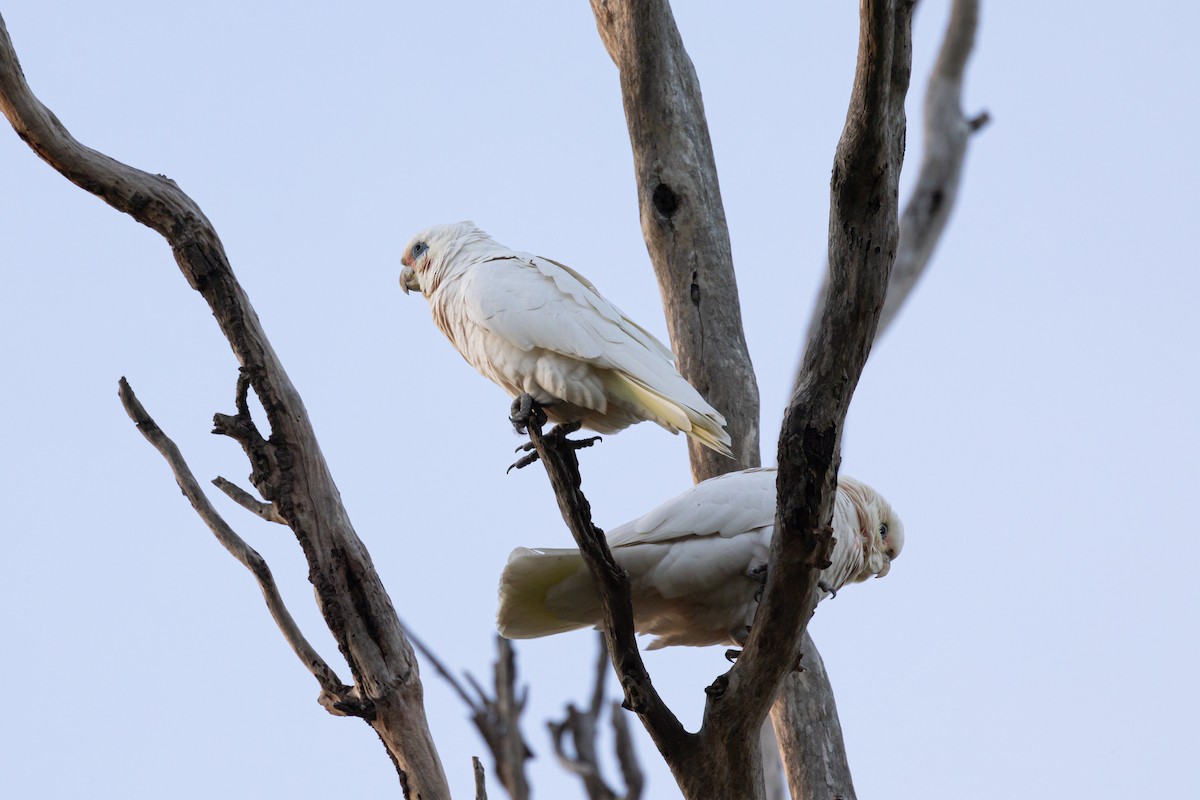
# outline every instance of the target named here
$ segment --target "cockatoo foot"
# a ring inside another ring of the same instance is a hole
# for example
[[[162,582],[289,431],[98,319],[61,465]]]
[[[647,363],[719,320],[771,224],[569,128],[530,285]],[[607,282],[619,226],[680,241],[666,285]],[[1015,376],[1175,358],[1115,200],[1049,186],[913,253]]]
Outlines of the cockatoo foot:
[[[830,599],[836,598],[837,590],[832,587],[823,580],[819,580],[817,585],[819,589],[826,592],[830,595]]]
[[[547,439],[553,438],[559,440],[573,450],[578,450],[589,447],[602,440],[602,436],[596,436],[575,440],[567,438],[569,434],[578,431],[582,426],[580,422],[558,424],[543,437]],[[524,452],[529,453],[510,465],[506,472],[510,472],[514,469],[521,469],[539,460],[539,456],[534,447],[532,440],[517,448],[515,452]],[[535,402],[534,407],[545,416]]]
[[[540,404],[527,392],[516,397],[511,404],[509,420],[518,434],[525,434],[528,426],[531,422],[540,425],[545,423],[547,418]]]
[[[731,663],[735,662],[742,653],[742,649],[735,649],[731,648],[726,650],[724,654],[725,658]]]

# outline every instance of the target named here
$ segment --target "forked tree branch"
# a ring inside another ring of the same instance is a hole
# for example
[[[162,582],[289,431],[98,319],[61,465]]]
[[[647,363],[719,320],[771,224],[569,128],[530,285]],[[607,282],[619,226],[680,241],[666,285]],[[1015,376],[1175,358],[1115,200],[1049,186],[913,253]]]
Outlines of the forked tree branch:
[[[681,373],[733,420],[747,414],[758,417],[757,389],[744,345],[740,317],[724,317],[720,339],[738,344],[725,352],[695,346],[696,341],[711,342],[709,318],[693,312],[697,298],[689,281],[689,264],[713,251],[696,245],[693,229],[686,224],[699,219],[706,240],[726,243],[706,265],[726,275],[726,303],[734,312],[738,308],[726,228],[698,83],[666,1],[636,3],[626,0],[591,0],[601,37],[620,72],[622,93],[633,150],[644,234],[659,280]],[[868,90],[878,95],[880,82],[892,82],[891,35],[874,35],[864,26],[854,100],[862,112]],[[786,614],[780,624],[792,626],[772,648],[778,651],[767,671],[774,676],[759,687],[760,700],[774,696],[782,664],[796,658],[800,634],[812,610]],[[737,465],[722,465],[693,457],[693,474],[699,480],[729,469],[759,465],[759,454],[739,447]],[[804,492],[792,498],[801,504],[812,502],[814,515],[828,525],[834,475],[831,471],[819,497]],[[838,736],[831,752],[822,751],[828,769],[848,771],[843,744]],[[731,719],[746,711],[737,703],[727,703],[720,699],[728,684],[721,680],[712,688],[710,710],[729,705]],[[822,672],[810,687],[828,701],[820,706],[833,708],[833,692]],[[870,121],[881,128],[893,127],[898,119],[874,101],[879,117]],[[825,444],[831,462],[845,406],[842,411],[831,415],[833,440]],[[872,187],[879,177],[859,170],[848,183]],[[701,734],[718,737],[741,726],[707,725]],[[862,17],[880,23],[885,13],[875,5],[863,7]],[[908,59],[907,39],[896,65],[906,84]],[[848,126],[846,139],[870,132],[870,126]],[[679,202],[678,175],[686,175],[686,202]],[[860,360],[845,391],[845,402],[862,366]],[[793,471],[780,474],[780,486],[790,488]],[[789,605],[787,595],[772,603],[776,609]],[[793,566],[788,573],[813,571],[811,566]],[[744,654],[734,672],[751,662]],[[741,719],[763,719],[754,710]],[[901,90],[899,108],[902,138],[903,111]],[[789,598],[807,598],[810,593],[797,592]],[[836,375],[823,378],[828,383],[840,380]],[[866,49],[881,44],[883,52]],[[865,349],[852,359],[865,359]],[[831,216],[831,235],[837,215]],[[750,770],[745,763],[734,770]]]
[[[943,232],[955,204],[970,136],[987,122],[986,112],[968,120],[961,110],[965,67],[975,41],[980,0],[954,0],[937,63],[928,81],[924,109],[924,150],[916,185],[901,217],[898,249],[875,338],[891,324],[921,277]],[[789,676],[771,713],[793,798],[804,799],[839,796],[852,800],[854,793],[832,689],[816,647],[806,633],[804,643],[806,672]],[[819,329],[830,284],[827,272],[806,337],[811,342]],[[797,373],[795,383],[798,388],[803,367]]]
[[[779,442],[778,505],[766,587],[743,653],[728,674],[724,692],[711,693],[700,736],[716,738],[726,746],[755,735],[786,674],[796,664],[804,631],[817,600],[816,583],[820,570],[827,566],[832,546],[831,522],[843,422],[855,387],[870,350],[896,250],[898,235],[897,185],[904,152],[905,115],[904,102],[911,65],[911,0],[863,0],[860,7],[860,36],[855,78],[846,123],[835,157],[831,191],[829,237],[831,290],[818,333],[805,354],[801,383],[789,404]]]
[[[741,311],[727,227],[699,82],[691,61],[684,48],[667,0],[590,0],[600,35],[619,72],[622,97],[633,150],[642,230],[657,277],[679,370],[727,419],[735,456],[732,460],[689,442],[693,476],[697,482],[729,471],[760,466],[759,394],[742,326]]]
[[[533,756],[521,733],[520,719],[528,700],[528,690],[517,691],[515,653],[511,643],[500,636],[496,636],[498,655],[493,667],[494,695],[489,695],[469,672],[464,675],[475,694],[471,694],[432,650],[407,627],[407,635],[414,646],[445,681],[449,683],[471,712],[471,720],[491,751],[497,777],[512,800],[528,800],[530,789],[524,764]]]
[[[376,710],[371,723],[393,759],[405,794],[427,800],[449,797],[446,779],[427,725],[417,662],[365,547],[355,533],[321,452],[301,399],[272,348],[246,294],[235,277],[216,232],[198,206],[169,179],[132,168],[79,143],[28,88],[7,31],[0,18],[0,107],[20,137],[43,159],[70,180],[165,237],[188,283],[206,299],[266,413],[271,435],[265,441],[241,440],[252,460],[254,485],[288,522],[305,552],[321,611],[351,668],[358,696]]]
[[[321,690],[319,703],[336,715],[370,718],[374,712],[370,705],[361,702],[352,688],[344,684],[305,638],[284,603],[266,561],[230,527],[214,508],[202,490],[175,443],[165,434],[144,408],[124,377],[119,381],[119,397],[127,413],[138,429],[166,460],[180,488],[198,514],[226,550],[251,571],[258,583],[272,617],[296,655],[317,680]]]

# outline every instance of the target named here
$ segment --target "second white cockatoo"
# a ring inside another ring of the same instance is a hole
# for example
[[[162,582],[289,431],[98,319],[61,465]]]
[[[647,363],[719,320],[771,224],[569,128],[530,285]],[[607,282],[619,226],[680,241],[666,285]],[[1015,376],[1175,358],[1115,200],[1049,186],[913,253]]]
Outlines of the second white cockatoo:
[[[586,278],[563,264],[502,246],[469,221],[430,227],[414,236],[403,252],[400,282],[404,291],[420,291],[429,302],[434,321],[468,362],[515,398],[528,394],[554,422],[579,423],[599,433],[614,433],[647,419],[674,433],[683,432],[713,450],[730,456],[731,438],[724,428],[726,420],[675,370],[672,351],[602,296]]]
[[[743,644],[756,609],[765,574],[776,511],[776,469],[760,468],[726,474],[704,481],[639,518],[611,530],[606,537],[616,563],[629,573],[635,631],[656,636],[649,649],[673,645]],[[591,578],[578,549],[517,549],[512,552],[499,584],[498,630],[505,638],[534,638],[601,624],[601,606]],[[832,564],[822,571],[819,582],[822,599],[849,583],[885,576],[904,545],[904,527],[886,500],[872,488],[849,477],[840,477],[834,503]]]

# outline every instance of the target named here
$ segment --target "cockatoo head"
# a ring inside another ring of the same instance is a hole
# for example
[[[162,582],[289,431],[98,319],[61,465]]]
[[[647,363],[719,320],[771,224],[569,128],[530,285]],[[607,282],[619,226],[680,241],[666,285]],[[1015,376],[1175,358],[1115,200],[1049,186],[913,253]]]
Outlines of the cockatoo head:
[[[431,226],[416,234],[405,247],[401,260],[403,267],[400,277],[401,288],[406,294],[410,291],[420,291],[427,297],[434,291],[459,256],[480,248],[481,244],[495,245],[488,235],[469,221]]]
[[[903,524],[886,499],[872,488],[851,478],[839,477],[839,484],[851,498],[857,510],[864,551],[863,569],[851,580],[862,581],[872,576],[880,578],[888,574],[893,560],[899,556],[904,544],[904,529]]]

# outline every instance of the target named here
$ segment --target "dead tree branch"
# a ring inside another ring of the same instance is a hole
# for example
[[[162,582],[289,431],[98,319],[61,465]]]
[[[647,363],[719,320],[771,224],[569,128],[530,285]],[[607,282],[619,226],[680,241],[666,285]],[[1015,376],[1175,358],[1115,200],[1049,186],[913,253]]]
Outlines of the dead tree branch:
[[[982,128],[989,120],[986,111],[967,119],[962,110],[963,84],[966,64],[974,45],[979,13],[979,0],[954,0],[938,59],[928,81],[924,106],[924,149],[916,185],[901,217],[899,244],[886,300],[882,311],[876,336],[882,335],[895,318],[923,274],[942,235],[956,202],[968,145],[972,134]],[[815,334],[828,293],[827,277],[817,300],[808,335],[809,341]]]
[[[929,79],[924,106],[924,151],[915,188],[902,214],[896,257],[875,338],[890,325],[924,272],[956,202],[970,135],[988,121],[986,113],[967,120],[962,111],[963,82],[966,64],[974,44],[979,12],[979,0],[954,0],[937,63]],[[807,672],[787,678],[772,716],[792,794],[796,799],[835,796],[854,797],[834,697],[818,651],[806,633],[804,640],[804,662]],[[821,325],[830,284],[828,272],[809,327],[808,340],[811,344]],[[798,390],[804,372],[802,363],[794,383]]]
[[[288,524],[279,514],[274,504],[261,502],[255,498],[248,492],[223,477],[219,476],[212,481],[213,485],[220,489],[231,499],[239,505],[259,517],[267,521],[283,525]]]
[[[590,504],[582,492],[579,465],[575,450],[560,427],[543,436],[541,426],[545,421],[543,416],[528,422],[529,436],[548,475],[563,517],[574,538],[595,585],[603,613],[603,628],[610,658],[624,692],[624,706],[638,714],[682,788],[697,755],[694,745],[695,736],[685,730],[654,688],[637,647],[628,574],[614,561],[603,532],[592,523]]]
[[[820,569],[827,566],[832,545],[831,520],[843,422],[855,387],[870,350],[896,250],[898,235],[897,187],[904,149],[905,120],[904,103],[911,66],[911,0],[863,0],[860,6],[860,36],[855,78],[845,127],[835,155],[831,192],[829,251],[831,290],[818,332],[805,354],[801,383],[789,404],[779,442],[778,507],[766,587],[744,651],[729,673],[723,691],[710,693],[701,735],[707,745],[711,736],[729,749],[738,741],[754,738],[786,674],[800,658],[802,637],[816,602],[816,582]],[[737,765],[732,758],[730,768],[748,772],[754,764]]]
[[[473,756],[472,761],[476,792],[476,800],[487,800],[486,781],[484,768],[478,757]]]
[[[729,459],[693,443],[689,444],[693,476],[697,482],[729,471],[760,466],[759,394],[745,339],[728,232],[699,82],[682,42],[667,0],[590,0],[600,35],[619,72],[622,96],[633,152],[643,235],[658,279],[670,336],[681,374],[727,417],[735,459]]]
[[[119,381],[119,396],[126,411],[137,428],[167,461],[183,493],[223,547],[252,572],[258,583],[272,617],[296,655],[317,680],[321,690],[319,703],[336,715],[370,718],[374,709],[359,700],[351,687],[345,685],[305,638],[284,604],[269,568],[262,556],[252,548],[224,521],[203,492],[175,443],[165,434],[144,408],[124,377]]]
[[[527,800],[530,794],[525,764],[533,755],[521,734],[520,719],[528,700],[528,690],[516,691],[515,651],[510,641],[497,636],[498,657],[493,666],[495,694],[491,697],[468,672],[465,676],[475,694],[471,694],[447,667],[425,643],[406,627],[407,636],[414,646],[442,678],[447,681],[471,711],[471,720],[492,753],[497,776],[512,800]]]
[[[626,788],[625,800],[640,800],[644,789],[645,779],[639,763],[621,703],[614,702],[609,705],[615,740],[615,746],[619,765]]]
[[[792,797],[799,799],[840,797],[849,800],[855,797],[849,766],[844,754],[843,736],[832,691],[825,690],[830,684],[821,656],[806,632],[802,644],[802,671],[791,672],[786,676],[779,696],[771,709],[771,719],[777,739]]]
[[[636,800],[640,797],[644,780],[619,703],[613,703],[609,709],[616,741],[616,753],[627,791],[621,796],[603,780],[596,745],[597,731],[601,713],[606,707],[604,700],[604,686],[610,662],[604,634],[600,633],[599,638],[598,657],[594,672],[593,689],[588,707],[582,711],[573,704],[568,704],[563,721],[551,720],[547,723],[556,755],[561,765],[570,772],[580,777],[589,800]],[[573,753],[567,751],[566,739],[568,734],[573,744]]]
[[[0,19],[0,107],[22,140],[66,178],[164,236],[189,284],[204,296],[264,409],[271,429],[269,439],[253,438],[250,420],[233,418],[240,425],[222,431],[238,437],[252,459],[254,486],[290,525],[305,553],[321,610],[352,671],[358,696],[375,710],[370,722],[392,757],[405,794],[427,800],[449,797],[448,784],[428,727],[416,659],[365,547],[356,535],[324,459],[302,401],[271,346],[253,308],[230,266],[219,237],[199,207],[172,180],[132,168],[79,143],[29,90],[6,28]]]

